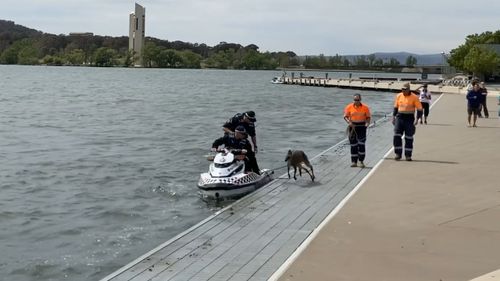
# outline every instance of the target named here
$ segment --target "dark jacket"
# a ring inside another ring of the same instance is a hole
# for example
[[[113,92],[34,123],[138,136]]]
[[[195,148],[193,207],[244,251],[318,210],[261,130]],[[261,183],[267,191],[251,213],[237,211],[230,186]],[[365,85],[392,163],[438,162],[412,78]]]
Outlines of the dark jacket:
[[[482,101],[483,95],[482,97],[482,92],[480,91],[469,90],[466,96],[466,98],[468,101],[468,106],[472,108],[476,108],[479,107]]]
[[[248,140],[249,139],[237,139],[233,136],[229,135],[224,135],[224,136],[215,140],[212,145],[212,148],[216,148],[224,144],[226,148],[235,149],[239,150],[243,149],[247,150],[247,155],[252,154],[252,147]],[[241,153],[235,152],[235,154],[239,154]]]
[[[248,123],[243,121],[244,115],[244,113],[239,113],[237,114],[231,118],[225,123],[223,125],[224,128],[227,128],[234,132],[235,128],[240,125],[245,127],[245,129],[249,136],[254,137],[255,137],[256,134],[255,129],[255,124],[252,122]]]

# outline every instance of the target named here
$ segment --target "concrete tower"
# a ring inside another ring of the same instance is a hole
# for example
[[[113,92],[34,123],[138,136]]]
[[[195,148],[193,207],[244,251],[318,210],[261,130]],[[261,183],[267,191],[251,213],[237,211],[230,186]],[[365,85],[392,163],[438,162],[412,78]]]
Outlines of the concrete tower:
[[[143,66],[142,54],[142,50],[144,45],[145,37],[145,8],[135,2],[135,13],[131,13],[129,23],[130,23],[129,28],[129,50],[133,51],[134,57],[134,66]]]

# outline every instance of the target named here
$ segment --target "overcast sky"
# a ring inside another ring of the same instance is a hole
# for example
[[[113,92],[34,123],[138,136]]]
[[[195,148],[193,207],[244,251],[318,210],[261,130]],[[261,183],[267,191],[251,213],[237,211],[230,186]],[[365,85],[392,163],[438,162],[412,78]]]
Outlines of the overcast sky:
[[[392,52],[405,51],[417,54],[430,54],[448,52],[464,43],[467,35],[500,29],[500,0],[453,1],[449,0],[318,0],[314,1],[278,0],[143,0],[137,2],[146,8],[146,36],[172,41],[178,40],[194,43],[204,43],[212,47],[223,41],[243,45],[256,44],[261,52],[292,51],[299,55],[357,55],[378,52]],[[72,32],[92,32],[97,35],[128,36],[128,26],[129,14],[134,11],[135,1],[123,0],[1,0],[0,19],[14,21],[18,24],[48,33],[65,34]]]

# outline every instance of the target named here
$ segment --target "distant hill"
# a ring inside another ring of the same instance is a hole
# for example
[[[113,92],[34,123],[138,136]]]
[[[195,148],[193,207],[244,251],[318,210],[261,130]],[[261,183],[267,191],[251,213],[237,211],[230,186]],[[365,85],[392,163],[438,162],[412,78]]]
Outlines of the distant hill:
[[[34,36],[43,34],[42,32],[37,30],[31,29],[21,25],[15,24],[15,22],[11,21],[4,20],[0,20],[0,36],[4,35],[8,33],[18,37],[19,38]]]
[[[40,36],[43,34],[41,31],[39,31],[25,27],[21,25],[16,24],[12,21],[0,20],[0,53],[14,42],[21,39]]]

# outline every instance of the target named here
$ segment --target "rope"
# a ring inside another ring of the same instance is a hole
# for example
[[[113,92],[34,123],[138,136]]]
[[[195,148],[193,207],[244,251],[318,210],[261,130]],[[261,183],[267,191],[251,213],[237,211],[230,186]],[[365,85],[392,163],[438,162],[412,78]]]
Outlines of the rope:
[[[276,167],[278,168],[269,169],[269,171],[273,171],[274,172],[276,170],[282,169],[288,166],[286,165],[282,165],[284,166]]]

